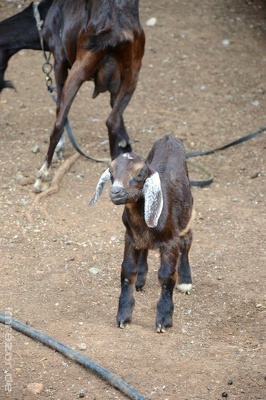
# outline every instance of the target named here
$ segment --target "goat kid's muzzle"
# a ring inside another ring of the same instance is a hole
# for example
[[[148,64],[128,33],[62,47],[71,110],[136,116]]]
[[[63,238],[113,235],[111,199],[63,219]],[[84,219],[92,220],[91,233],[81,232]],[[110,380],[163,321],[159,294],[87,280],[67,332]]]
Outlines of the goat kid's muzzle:
[[[128,196],[128,195],[125,189],[121,184],[119,185],[114,184],[111,186],[110,193],[110,197],[112,202],[116,205],[118,205],[125,204],[127,200]]]

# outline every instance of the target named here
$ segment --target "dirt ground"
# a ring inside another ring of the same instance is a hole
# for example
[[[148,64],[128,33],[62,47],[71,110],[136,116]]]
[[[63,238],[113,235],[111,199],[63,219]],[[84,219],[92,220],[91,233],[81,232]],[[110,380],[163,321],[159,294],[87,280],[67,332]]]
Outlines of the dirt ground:
[[[88,206],[98,180],[107,165],[89,161],[80,156],[62,181],[59,192],[34,205],[36,197],[31,185],[22,185],[21,177],[34,178],[44,159],[55,114],[54,105],[46,91],[44,75],[41,70],[43,60],[40,52],[23,50],[10,60],[6,76],[15,84],[17,91],[5,90],[0,96],[1,240],[1,274],[0,311],[11,313],[14,318],[56,338],[119,375],[150,400],[217,400],[226,397],[238,400],[266,399],[266,279],[265,256],[266,244],[265,179],[266,175],[265,134],[232,148],[195,160],[214,173],[214,183],[206,188],[192,188],[197,215],[194,225],[194,240],[190,256],[193,273],[193,289],[190,295],[175,294],[174,326],[163,335],[155,332],[155,313],[160,291],[157,278],[159,260],[157,251],[150,253],[148,279],[144,292],[135,294],[136,302],[132,323],[123,330],[117,329],[115,321],[119,292],[124,229],[121,219],[122,208],[111,204],[107,189],[93,208]],[[199,2],[182,0],[142,0],[140,6],[141,20],[146,32],[146,50],[137,90],[125,113],[125,121],[136,151],[146,156],[155,140],[167,133],[182,139],[188,151],[208,149],[228,142],[266,125],[266,3],[261,0],[203,0]],[[48,348],[0,324],[2,361],[11,357],[11,364],[1,362],[0,399],[21,400],[46,399],[63,400],[82,398],[93,400],[120,400],[128,398],[90,372]],[[109,110],[109,95],[102,95],[92,101],[93,84],[87,83],[81,88],[70,114],[72,128],[81,147],[96,157],[108,157],[107,133],[105,123]],[[18,5],[25,7],[30,1],[0,1],[0,20],[19,11]],[[63,157],[66,161],[75,152],[69,143]],[[33,394],[31,383],[43,384],[40,394]],[[12,377],[11,392],[4,390],[7,374]],[[154,16],[158,21],[154,27],[146,27],[146,21]],[[11,334],[12,349],[9,354],[6,345],[7,333]],[[36,154],[31,151],[37,144],[41,151]],[[191,179],[195,169],[191,166]]]

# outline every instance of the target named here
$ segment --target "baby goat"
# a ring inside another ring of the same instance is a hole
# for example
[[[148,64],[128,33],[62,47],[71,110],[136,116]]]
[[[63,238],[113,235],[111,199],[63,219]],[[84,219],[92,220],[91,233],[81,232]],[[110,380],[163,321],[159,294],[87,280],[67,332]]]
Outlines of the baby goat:
[[[131,320],[135,301],[133,293],[135,285],[137,291],[141,290],[145,284],[148,269],[147,258],[149,249],[160,248],[161,265],[157,275],[161,286],[161,295],[157,305],[156,328],[158,332],[165,332],[166,328],[172,326],[173,305],[173,291],[178,276],[178,289],[183,292],[190,292],[192,285],[191,273],[188,255],[192,241],[192,232],[190,226],[193,210],[193,200],[190,188],[184,147],[181,141],[167,135],[155,142],[146,160],[134,152],[122,154],[111,162],[110,166],[102,175],[97,185],[95,194],[90,202],[91,206],[98,200],[107,181],[111,179],[112,183],[110,194],[112,202],[117,205],[125,204],[122,220],[126,228],[125,239],[124,257],[121,270],[121,290],[117,318],[117,325],[121,328]]]

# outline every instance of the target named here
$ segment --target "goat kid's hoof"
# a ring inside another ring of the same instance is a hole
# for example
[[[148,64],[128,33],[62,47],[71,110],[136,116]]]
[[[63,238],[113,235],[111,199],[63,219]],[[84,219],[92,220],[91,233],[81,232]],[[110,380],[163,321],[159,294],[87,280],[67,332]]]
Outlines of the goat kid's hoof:
[[[125,318],[118,318],[117,316],[117,327],[121,328],[119,329],[124,329],[126,326],[127,325],[130,323],[131,323],[131,317]]]
[[[188,283],[181,283],[183,284],[179,284],[178,283],[177,288],[180,292],[187,294],[190,294],[191,288],[192,290],[192,285],[191,283],[187,284]]]
[[[156,328],[157,333],[165,333],[166,332],[166,328],[161,326],[160,324],[158,327],[157,325],[157,330]]]
[[[165,333],[167,329],[173,326],[172,317],[173,316],[164,316],[166,317],[157,318],[156,325],[156,329],[157,333]]]
[[[118,321],[117,323],[117,327],[121,329],[125,329],[130,322],[129,320],[125,321]]]

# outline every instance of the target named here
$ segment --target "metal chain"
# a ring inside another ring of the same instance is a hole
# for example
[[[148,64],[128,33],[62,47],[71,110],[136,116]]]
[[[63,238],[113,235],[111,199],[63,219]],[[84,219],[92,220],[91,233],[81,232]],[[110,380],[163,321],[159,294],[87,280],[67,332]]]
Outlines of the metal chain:
[[[44,63],[42,67],[42,71],[46,74],[46,85],[49,92],[52,93],[55,89],[56,88],[52,86],[52,79],[50,75],[51,74],[53,70],[53,66],[50,61],[51,55],[51,51],[47,57],[44,47],[43,37],[41,32],[44,21],[41,20],[40,14],[38,9],[39,3],[37,2],[33,4],[33,8],[34,18],[35,18],[39,36],[42,50],[43,53]]]

